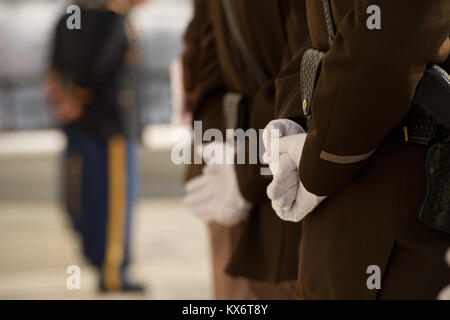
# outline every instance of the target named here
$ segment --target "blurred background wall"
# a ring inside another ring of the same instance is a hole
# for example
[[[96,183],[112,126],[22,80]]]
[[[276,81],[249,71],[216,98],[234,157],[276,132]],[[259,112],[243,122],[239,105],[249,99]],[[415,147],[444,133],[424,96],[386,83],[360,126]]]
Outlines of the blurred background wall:
[[[47,64],[48,50],[52,35],[52,29],[59,16],[67,7],[68,2],[63,0],[0,0],[0,113],[0,130],[41,129],[55,127],[50,114],[40,87],[43,72]],[[191,14],[190,0],[152,0],[135,11],[132,18],[140,36],[143,59],[140,66],[141,88],[140,96],[143,109],[143,124],[168,123],[170,119],[170,93],[168,68],[170,64],[178,55],[182,47],[180,37]]]

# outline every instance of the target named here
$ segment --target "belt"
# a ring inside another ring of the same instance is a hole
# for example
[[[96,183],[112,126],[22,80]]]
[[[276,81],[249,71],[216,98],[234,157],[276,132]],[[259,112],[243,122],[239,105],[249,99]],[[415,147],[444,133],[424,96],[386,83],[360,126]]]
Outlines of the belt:
[[[449,130],[437,122],[434,117],[428,114],[418,106],[413,106],[408,114],[396,128],[394,128],[388,137],[388,140],[400,142],[414,143],[422,145],[429,145],[436,142],[448,142],[450,135]]]

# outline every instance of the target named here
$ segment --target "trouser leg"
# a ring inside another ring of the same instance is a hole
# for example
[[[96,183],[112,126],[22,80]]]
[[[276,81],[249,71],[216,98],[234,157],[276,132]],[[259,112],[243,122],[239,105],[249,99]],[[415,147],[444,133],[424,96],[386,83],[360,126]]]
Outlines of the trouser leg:
[[[272,282],[263,282],[240,277],[234,277],[227,274],[225,270],[230,260],[232,253],[232,242],[230,228],[219,225],[220,224],[210,223],[209,226],[211,245],[213,272],[214,295],[217,300],[280,300],[287,300],[296,299],[296,281],[290,281],[278,283]]]
[[[127,281],[126,276],[126,270],[130,258],[129,253],[130,249],[131,227],[132,214],[135,197],[135,183],[136,169],[135,152],[133,143],[120,136],[113,136],[108,140],[107,145],[107,212],[105,234],[105,241],[104,258],[102,266],[102,277],[103,285],[106,290],[122,290]]]
[[[62,161],[62,177],[61,181],[62,185],[62,201],[73,227],[77,232],[81,232],[82,196],[82,181],[83,159],[83,139],[77,131],[68,126],[64,128],[67,140],[67,147],[64,153]]]
[[[120,136],[115,136],[108,139],[96,138],[73,130],[68,136],[69,140],[69,154],[80,156],[82,164],[80,172],[81,188],[80,214],[77,225],[82,237],[82,243],[83,251],[88,260],[100,270],[102,287],[107,290],[121,290],[126,279],[125,271],[129,261],[130,238],[131,234],[130,230],[135,192],[136,159],[134,154],[135,145]]]
[[[219,300],[248,300],[256,298],[250,290],[248,280],[244,278],[230,276],[224,271],[230,259],[232,251],[230,229],[215,223],[211,223],[207,226],[209,227],[211,248],[213,276],[214,299]]]

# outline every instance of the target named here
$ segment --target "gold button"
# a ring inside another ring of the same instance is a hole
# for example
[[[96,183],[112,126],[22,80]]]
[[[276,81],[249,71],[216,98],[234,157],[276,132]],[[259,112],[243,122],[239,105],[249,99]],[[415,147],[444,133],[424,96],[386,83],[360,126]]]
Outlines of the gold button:
[[[307,115],[307,102],[305,98],[303,101],[303,109],[304,115]]]

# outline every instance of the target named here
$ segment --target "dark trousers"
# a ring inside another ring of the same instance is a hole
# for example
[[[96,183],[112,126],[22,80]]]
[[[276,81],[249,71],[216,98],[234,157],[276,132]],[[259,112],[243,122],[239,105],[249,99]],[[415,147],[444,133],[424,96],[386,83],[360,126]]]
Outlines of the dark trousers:
[[[75,229],[81,234],[83,251],[91,263],[98,267],[101,272],[101,284],[108,290],[120,290],[125,280],[125,269],[129,262],[130,232],[132,213],[136,195],[136,143],[125,139],[122,135],[117,135],[107,138],[102,138],[87,134],[75,128],[67,127],[65,131],[68,139],[68,144],[65,156],[65,176],[66,194],[65,198],[68,211],[72,219]]]

